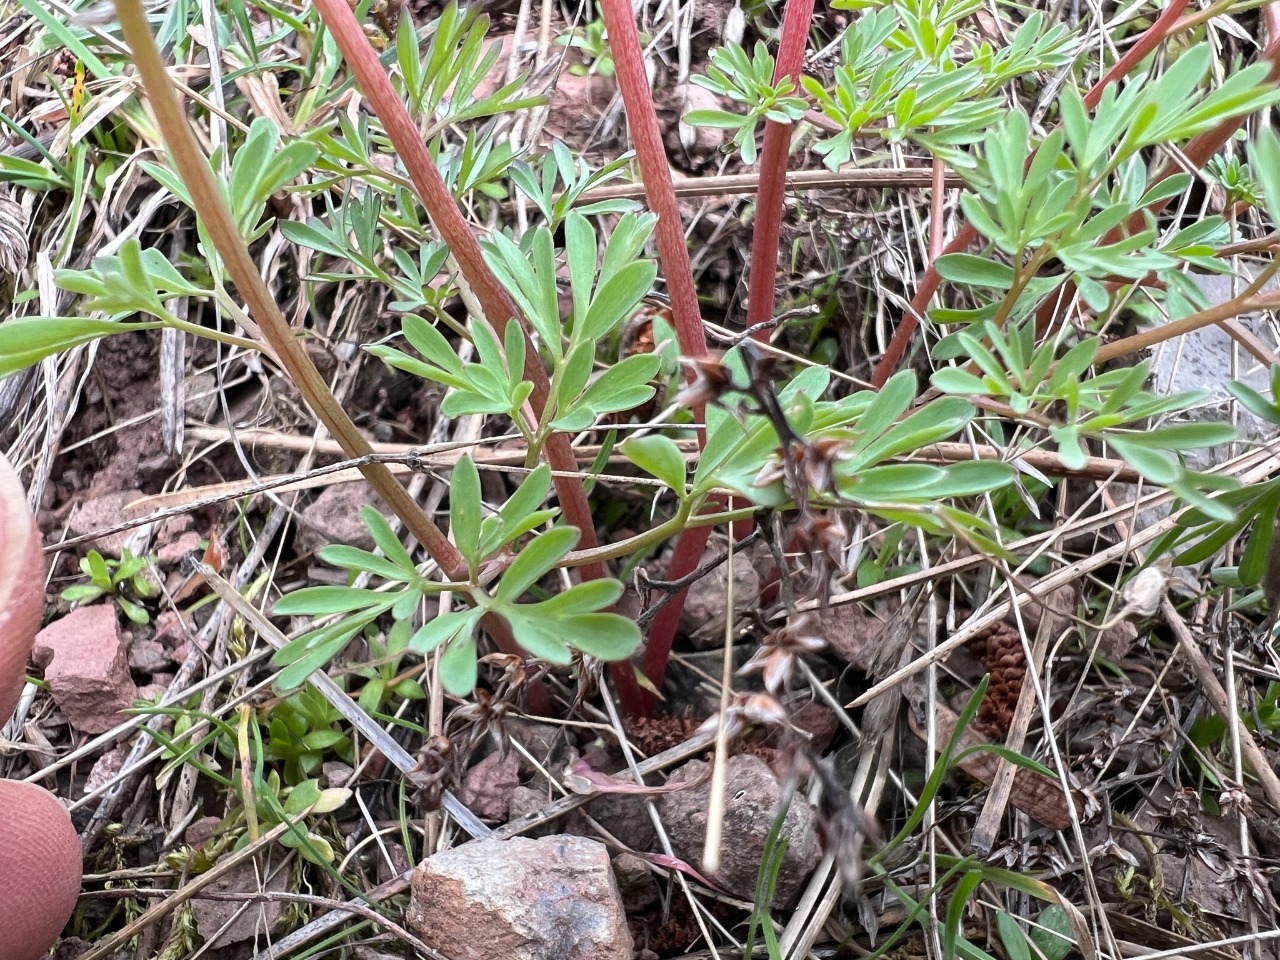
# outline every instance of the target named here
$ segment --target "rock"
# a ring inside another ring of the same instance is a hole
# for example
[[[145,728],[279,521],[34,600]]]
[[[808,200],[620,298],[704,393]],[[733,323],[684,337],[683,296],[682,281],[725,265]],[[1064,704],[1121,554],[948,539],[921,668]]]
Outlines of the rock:
[[[656,849],[657,835],[646,805],[646,796],[632,794],[604,793],[568,815],[565,832],[595,837],[597,833],[589,824],[584,814],[590,817],[622,845],[632,850],[647,852]]]
[[[664,140],[668,155],[680,165],[694,173],[718,159],[727,136],[723,128],[687,125],[682,118],[691,111],[708,109],[725,110],[731,102],[720,98],[712,91],[690,83],[676,84],[657,106],[664,122]]]
[[[140,490],[132,489],[107,493],[84,500],[70,514],[67,521],[68,535],[72,537],[81,536],[114,526],[133,517],[124,510],[125,505],[144,496]],[[125,531],[98,539],[92,546],[106,557],[119,558],[123,547],[132,531]]]
[[[698,650],[717,650],[723,646],[726,610],[727,584],[730,567],[727,561],[693,583],[689,588],[682,617],[682,626],[688,633],[689,642]],[[732,565],[734,580],[735,613],[738,618],[744,618],[757,606],[762,584],[750,551],[739,551],[734,554]],[[706,563],[721,555],[722,551],[714,545],[705,551],[700,563]]]
[[[188,532],[180,535],[175,539],[166,542],[156,550],[157,561],[162,565],[169,566],[177,564],[188,555],[196,553],[200,550],[201,536],[195,532]]]
[[[651,866],[643,859],[632,854],[623,852],[615,856],[612,861],[614,873],[626,912],[630,914],[638,913],[653,905],[659,898],[660,892],[652,874]]]
[[[218,827],[222,822],[220,818],[215,816],[206,816],[196,820],[188,826],[184,834],[184,842],[194,847],[199,847],[214,837]]]
[[[283,901],[270,899],[248,903],[238,900],[210,900],[197,897],[190,902],[199,935],[206,941],[205,946],[214,949],[254,938],[265,938],[275,930],[288,904]],[[282,893],[288,891],[289,867],[275,864],[266,876],[266,884],[262,883],[262,870],[251,860],[238,865],[206,888],[206,892],[239,894]]]
[[[487,756],[471,767],[467,772],[462,791],[462,800],[480,819],[495,823],[505,822],[510,814],[511,793],[519,784],[519,758],[515,751],[510,751],[504,756],[494,753]]]
[[[539,839],[479,840],[435,854],[419,865],[412,876],[412,897],[407,916],[408,926],[431,946],[454,960],[603,960],[632,960],[632,941],[606,847],[585,838],[561,835]]]
[[[830,652],[838,659],[863,672],[868,672],[876,653],[881,646],[884,626],[881,620],[866,611],[858,604],[849,603],[830,606],[818,620],[818,629]]]
[[[760,759],[746,754],[731,757],[727,763],[721,868],[711,877],[733,895],[752,901],[764,853],[765,841],[776,817],[781,786],[771,769]],[[708,818],[708,801],[711,785],[705,761],[692,760],[675,772],[668,782],[676,783],[705,778],[701,783],[686,790],[665,794],[659,799],[660,813],[676,854],[696,868],[700,868]],[[821,852],[814,825],[815,811],[805,799],[797,794],[792,798],[780,836],[789,843],[779,871],[773,904],[779,907],[790,906],[798,896],[807,877],[820,860]]]
[[[130,669],[141,673],[154,674],[167,669],[171,666],[169,651],[164,645],[152,639],[140,639],[136,638],[129,644],[128,661]]]
[[[84,795],[90,795],[106,787],[120,773],[129,754],[131,747],[127,744],[120,744],[101,756],[95,761],[83,788]]]
[[[545,769],[556,773],[564,766],[567,749],[574,745],[569,739],[571,735],[563,727],[524,719],[512,719],[505,724],[506,733],[511,740],[525,749]],[[520,773],[526,777],[538,774],[537,768],[519,753]]]
[[[36,638],[32,659],[42,668],[53,699],[73,727],[79,732],[97,734],[111,730],[126,718],[122,713],[139,695],[132,679],[115,609],[110,603],[79,608],[46,627]]]
[[[299,524],[294,540],[295,551],[300,555],[307,555],[328,544],[344,544],[371,551],[374,547],[372,539],[360,516],[360,509],[367,504],[383,511],[385,506],[365,481],[331,485],[325,489],[312,503],[302,510]]]
[[[355,772],[353,767],[340,761],[327,761],[322,764],[322,770],[324,782],[328,787],[339,788],[347,786],[350,782]]]
[[[509,820],[516,820],[539,812],[552,802],[546,787],[538,788],[521,785],[514,788],[510,796],[509,807]],[[565,819],[561,817],[523,832],[524,836],[535,838],[545,837],[562,832],[560,825]]]

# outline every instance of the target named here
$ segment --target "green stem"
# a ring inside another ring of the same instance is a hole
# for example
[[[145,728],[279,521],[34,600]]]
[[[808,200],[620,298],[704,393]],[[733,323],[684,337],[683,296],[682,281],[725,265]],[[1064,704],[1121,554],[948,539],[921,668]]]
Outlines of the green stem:
[[[264,338],[309,405],[351,458],[362,457],[374,451],[333,396],[272,297],[249,254],[207,160],[195,138],[151,30],[141,0],[116,0],[117,17],[158,123],[167,152],[187,188],[197,212],[219,256],[259,324]],[[465,571],[462,557],[383,463],[366,463],[359,469],[449,576]]]

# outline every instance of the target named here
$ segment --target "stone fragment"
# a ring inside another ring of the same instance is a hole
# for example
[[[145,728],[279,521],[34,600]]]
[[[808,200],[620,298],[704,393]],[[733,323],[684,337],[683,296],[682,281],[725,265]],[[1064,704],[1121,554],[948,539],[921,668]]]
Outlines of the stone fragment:
[[[494,753],[485,757],[467,771],[462,792],[462,802],[483,820],[494,823],[502,823],[508,819],[512,792],[519,783],[519,758],[515,751],[510,751],[504,756]]]
[[[265,941],[278,925],[288,902],[267,897],[256,901],[202,899],[198,896],[190,902],[199,934],[206,942],[205,947],[216,949],[254,938]],[[287,865],[273,864],[263,883],[262,869],[252,860],[238,865],[204,889],[211,893],[255,895],[265,893],[283,893],[288,890],[289,870]]]
[[[730,758],[727,763],[720,869],[710,877],[732,894],[747,900],[753,899],[764,853],[765,842],[778,811],[781,786],[773,771],[760,759],[744,753]],[[703,778],[702,782],[685,790],[664,794],[658,799],[662,820],[677,855],[700,870],[708,820],[708,802],[711,786],[704,761],[692,760],[671,775],[670,784]],[[774,906],[790,906],[798,896],[807,877],[821,857],[813,807],[798,794],[792,798],[780,836],[789,843],[777,877]]]
[[[129,644],[128,659],[130,669],[141,673],[154,674],[167,669],[171,666],[169,651],[164,645],[152,639],[136,638]]]
[[[143,497],[142,492],[135,489],[111,492],[85,499],[72,511],[67,520],[68,536],[73,537],[82,536],[115,526],[127,519],[132,519],[132,514],[125,514],[124,505]],[[124,531],[98,539],[91,545],[105,557],[119,558],[131,531]]]
[[[53,699],[73,727],[81,733],[98,734],[110,730],[127,718],[121,712],[130,707],[139,694],[130,675],[127,656],[114,606],[110,604],[96,604],[77,609],[46,627],[36,638],[32,659],[42,668]]]
[[[161,565],[168,566],[176,565],[184,558],[190,554],[195,554],[200,550],[201,538],[200,534],[192,531],[180,535],[174,539],[164,542],[156,551],[157,560]]]
[[[654,879],[650,865],[643,858],[624,852],[614,856],[612,862],[614,873],[625,908],[628,914],[638,913],[653,905],[659,898],[660,892]]]
[[[120,744],[97,759],[94,763],[83,787],[83,794],[87,796],[96,793],[109,785],[121,771],[130,751],[129,744]]]
[[[361,507],[371,505],[378,509],[386,509],[368,483],[362,481],[333,485],[324,490],[312,503],[302,510],[294,542],[295,551],[300,555],[309,554],[328,544],[343,544],[371,551],[374,546],[372,539],[360,516]]]
[[[606,847],[586,838],[560,835],[539,839],[479,840],[435,854],[417,866],[412,878],[412,897],[407,916],[408,924],[426,943],[455,960],[631,960],[633,945]]]

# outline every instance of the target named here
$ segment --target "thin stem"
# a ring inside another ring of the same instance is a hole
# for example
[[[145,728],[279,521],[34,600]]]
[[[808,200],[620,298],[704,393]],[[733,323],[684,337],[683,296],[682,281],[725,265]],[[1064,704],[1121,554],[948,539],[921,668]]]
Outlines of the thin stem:
[[[624,102],[628,124],[644,183],[648,206],[659,217],[655,232],[661,262],[670,297],[675,331],[683,354],[693,358],[706,356],[707,348],[696,289],[679,207],[646,73],[634,15],[628,0],[602,0],[600,6],[607,31],[617,79]],[[699,421],[703,420],[700,410],[694,417]]]
[[[772,316],[776,301],[776,282],[789,146],[794,126],[766,119],[759,165],[760,180],[755,208],[757,213],[753,233],[746,324],[750,327],[764,322]],[[785,78],[790,78],[798,88],[814,5],[813,0],[788,0],[784,14],[773,82],[775,86]],[[753,339],[768,339],[768,329],[760,328]]]
[[[383,125],[401,161],[409,173],[419,197],[501,342],[504,338],[507,323],[519,317],[516,305],[484,260],[481,248],[428,153],[408,112],[394,90],[378,56],[361,29],[350,5],[343,0],[315,0],[316,6]],[[591,512],[568,437],[560,432],[548,437],[545,447],[548,462],[557,472],[554,481],[566,519],[579,529],[582,544],[595,545],[596,536]],[[525,329],[526,349],[524,376],[532,385],[531,406],[539,417],[549,401],[550,389],[546,370]],[[603,566],[589,565],[582,572],[587,580],[607,576]]]
[[[371,447],[338,403],[289,326],[258,273],[213,176],[211,168],[194,137],[161,56],[140,0],[116,0],[117,16],[163,136],[168,153],[188,189],[197,212],[235,284],[260,325],[264,338],[313,410],[351,459],[372,453]],[[465,563],[454,547],[383,464],[368,462],[359,469],[450,577],[465,570]]]

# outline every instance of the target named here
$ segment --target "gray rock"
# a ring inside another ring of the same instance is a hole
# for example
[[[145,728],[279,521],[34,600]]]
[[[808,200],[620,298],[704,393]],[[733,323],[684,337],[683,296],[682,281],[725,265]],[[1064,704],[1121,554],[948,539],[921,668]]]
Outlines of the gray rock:
[[[617,855],[612,860],[613,868],[625,909],[629,914],[638,913],[653,905],[659,898],[660,892],[648,862],[637,856],[625,852]]]
[[[418,866],[412,877],[412,897],[407,916],[409,927],[429,945],[455,960],[632,960],[632,941],[606,847],[581,837],[555,836],[543,839],[478,840],[433,855]]]
[[[752,901],[764,853],[765,842],[777,814],[782,787],[772,770],[759,758],[744,754],[728,759],[720,869],[710,877],[733,895]],[[706,762],[693,759],[674,773],[668,783],[704,779],[695,787],[663,795],[658,802],[663,821],[676,854],[696,868],[700,868],[708,821],[708,802],[711,786]],[[820,860],[821,852],[814,824],[815,810],[802,796],[793,796],[780,835],[789,842],[777,878],[773,905],[783,907],[791,905],[798,896],[807,877]]]
[[[209,947],[214,949],[254,938],[265,939],[278,925],[288,903],[268,897],[258,902],[202,899],[198,896],[190,902],[198,931]],[[233,894],[283,893],[288,890],[289,870],[287,865],[275,864],[263,884],[260,868],[251,860],[236,866],[205,889],[210,893]]]
[[[1194,422],[1230,422],[1234,401],[1226,387],[1230,380],[1237,378],[1267,396],[1270,391],[1269,372],[1243,348],[1234,349],[1234,340],[1218,325],[1209,325],[1153,348],[1153,392],[1162,396],[1186,390],[1204,390],[1207,399],[1184,418]],[[1216,306],[1231,299],[1247,285],[1247,280],[1234,280],[1230,275],[1191,275],[1210,303]],[[1241,407],[1236,421],[1244,440],[1266,440],[1275,435],[1276,427],[1258,419]],[[1203,471],[1224,461],[1230,451],[1225,447],[1186,452],[1184,459],[1189,468]],[[1239,318],[1241,324],[1273,346],[1266,324],[1255,316],[1246,315]],[[1237,356],[1237,369],[1232,376],[1233,349]],[[1263,292],[1275,292],[1276,284],[1268,283]]]
[[[368,483],[360,481],[333,485],[324,490],[312,503],[302,510],[293,546],[299,555],[309,554],[328,544],[338,544],[354,546],[370,551],[375,546],[360,516],[360,509],[367,504],[385,511],[383,501],[376,496]]]

